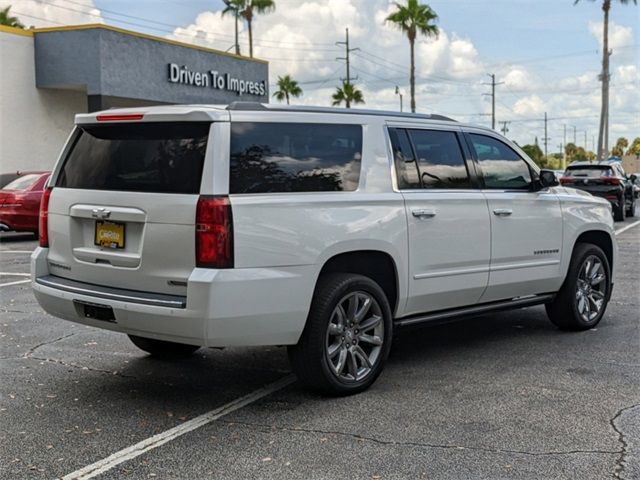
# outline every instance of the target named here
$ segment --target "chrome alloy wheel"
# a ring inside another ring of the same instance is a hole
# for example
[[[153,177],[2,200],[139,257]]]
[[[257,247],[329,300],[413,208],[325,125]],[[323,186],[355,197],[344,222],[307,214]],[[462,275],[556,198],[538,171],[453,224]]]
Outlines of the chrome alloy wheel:
[[[357,291],[348,294],[340,300],[331,315],[326,335],[326,355],[330,366],[336,376],[342,381],[360,381],[369,375],[380,356],[384,339],[384,324],[382,311],[379,304],[371,294],[361,291]]]
[[[596,255],[590,255],[584,261],[580,269],[577,280],[575,299],[578,313],[584,321],[590,322],[597,318],[605,303],[607,284],[607,274],[601,260]]]

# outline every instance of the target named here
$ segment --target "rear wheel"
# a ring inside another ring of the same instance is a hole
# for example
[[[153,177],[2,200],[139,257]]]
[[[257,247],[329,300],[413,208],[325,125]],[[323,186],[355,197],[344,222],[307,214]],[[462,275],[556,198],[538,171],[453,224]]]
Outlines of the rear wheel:
[[[618,202],[618,206],[613,209],[614,219],[616,221],[624,221],[626,216],[626,210],[625,199],[623,195],[619,200]]]
[[[140,349],[155,357],[169,359],[184,358],[189,356],[201,347],[196,346],[148,338],[132,335],[128,335],[133,344],[135,345]]]
[[[362,275],[337,273],[322,276],[316,289],[305,329],[298,344],[288,348],[289,357],[293,370],[301,381],[310,388],[331,395],[347,395],[360,392],[368,388],[381,373],[389,353],[392,339],[392,314],[386,295],[376,282]]]
[[[579,243],[575,247],[565,282],[553,302],[546,305],[546,311],[551,321],[561,329],[577,331],[589,329],[597,325],[603,316],[610,296],[611,282],[609,261],[603,251],[593,244]]]

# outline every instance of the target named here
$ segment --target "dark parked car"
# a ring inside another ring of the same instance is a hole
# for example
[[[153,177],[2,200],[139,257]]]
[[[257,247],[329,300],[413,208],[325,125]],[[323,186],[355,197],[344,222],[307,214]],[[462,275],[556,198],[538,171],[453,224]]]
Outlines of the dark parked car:
[[[569,165],[560,180],[562,185],[587,191],[593,195],[605,198],[611,202],[615,221],[623,221],[626,216],[635,217],[635,197],[633,184],[636,179],[636,175],[627,176],[619,162],[607,162],[596,163],[578,162]]]
[[[0,190],[0,231],[24,231],[38,233],[38,225],[40,204],[46,182],[50,176],[50,172],[33,172],[19,176]]]

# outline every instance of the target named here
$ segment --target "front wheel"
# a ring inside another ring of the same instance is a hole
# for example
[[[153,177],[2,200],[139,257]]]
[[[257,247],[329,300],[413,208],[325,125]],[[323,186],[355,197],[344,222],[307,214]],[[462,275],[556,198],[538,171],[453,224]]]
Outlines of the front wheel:
[[[153,339],[132,335],[128,335],[133,344],[137,346],[140,349],[155,357],[167,359],[175,359],[188,357],[201,347],[162,340]]]
[[[384,292],[376,282],[363,275],[337,273],[323,275],[318,282],[305,328],[298,344],[288,348],[289,358],[294,371],[302,383],[314,390],[331,395],[349,395],[363,391],[371,385],[382,371],[390,350],[392,338],[392,315],[388,300]]]
[[[610,297],[611,283],[610,265],[607,258],[603,251],[596,245],[584,243],[579,243],[575,247],[565,282],[553,302],[546,305],[546,310],[551,322],[561,329],[577,331],[590,329],[596,326],[604,315]]]

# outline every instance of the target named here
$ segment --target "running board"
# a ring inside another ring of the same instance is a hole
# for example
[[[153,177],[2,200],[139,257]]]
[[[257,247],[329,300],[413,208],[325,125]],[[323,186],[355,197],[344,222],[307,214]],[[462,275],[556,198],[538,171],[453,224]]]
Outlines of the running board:
[[[539,295],[523,297],[509,300],[476,305],[460,308],[439,311],[431,313],[395,319],[394,324],[397,326],[406,326],[423,323],[443,323],[469,317],[490,313],[533,306],[548,303],[554,299],[555,294],[542,294]]]

